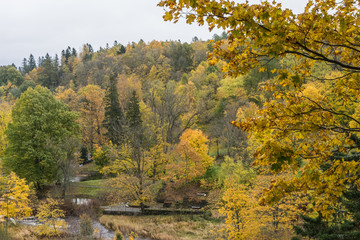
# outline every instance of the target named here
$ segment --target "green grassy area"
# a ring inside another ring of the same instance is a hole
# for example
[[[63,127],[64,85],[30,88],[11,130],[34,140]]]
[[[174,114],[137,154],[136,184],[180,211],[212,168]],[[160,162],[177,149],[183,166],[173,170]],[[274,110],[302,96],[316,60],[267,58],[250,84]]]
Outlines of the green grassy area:
[[[108,179],[98,179],[96,180],[91,180],[73,183],[71,185],[70,195],[85,197],[90,198],[96,198],[100,196],[103,191],[103,187]]]
[[[94,164],[94,162],[89,162],[91,163],[88,163],[82,166],[77,169],[78,174],[86,174],[90,172],[97,172],[99,170],[97,166],[97,165]]]

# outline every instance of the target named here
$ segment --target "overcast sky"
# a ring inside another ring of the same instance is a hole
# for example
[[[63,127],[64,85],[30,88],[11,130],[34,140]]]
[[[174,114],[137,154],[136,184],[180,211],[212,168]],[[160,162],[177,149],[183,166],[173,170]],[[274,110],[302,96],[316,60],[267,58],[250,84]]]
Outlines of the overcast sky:
[[[176,24],[162,21],[163,9],[156,6],[159,0],[0,0],[0,66],[14,63],[19,66],[23,58],[33,54],[37,58],[48,53],[53,56],[69,46],[79,50],[84,43],[89,43],[93,46],[94,50],[98,50],[100,46],[105,47],[107,42],[111,46],[115,40],[124,45],[132,41],[137,42],[142,39],[146,42],[154,40],[178,40],[189,42],[195,36],[204,40],[210,39],[214,33],[220,34],[221,30],[215,30],[211,33],[207,31],[206,27],[199,27],[195,25],[188,25],[182,22]],[[308,0],[282,0],[284,7],[290,8],[297,12],[301,12]]]

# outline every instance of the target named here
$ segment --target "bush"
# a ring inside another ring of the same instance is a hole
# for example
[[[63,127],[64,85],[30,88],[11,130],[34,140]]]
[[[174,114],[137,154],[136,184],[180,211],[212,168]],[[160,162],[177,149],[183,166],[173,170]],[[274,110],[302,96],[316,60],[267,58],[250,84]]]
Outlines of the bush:
[[[81,236],[88,237],[92,237],[94,231],[91,218],[88,215],[84,214],[80,216],[80,232]]]
[[[124,239],[122,234],[120,232],[116,232],[114,238],[114,240],[123,240]]]

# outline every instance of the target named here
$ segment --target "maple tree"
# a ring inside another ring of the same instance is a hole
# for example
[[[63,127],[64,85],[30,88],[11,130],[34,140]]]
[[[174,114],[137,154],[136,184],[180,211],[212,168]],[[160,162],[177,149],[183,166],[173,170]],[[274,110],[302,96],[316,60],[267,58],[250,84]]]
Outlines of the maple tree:
[[[188,129],[180,136],[180,141],[176,148],[175,153],[178,157],[168,164],[167,169],[168,178],[171,178],[177,186],[186,186],[184,191],[186,195],[187,184],[192,181],[196,178],[202,176],[206,171],[213,163],[214,159],[208,155],[208,146],[207,144],[208,140],[201,130],[196,130]]]
[[[359,185],[360,160],[347,160],[343,157],[329,159],[335,150],[347,154],[356,153],[359,146],[354,136],[359,132],[359,121],[354,115],[354,104],[358,103],[359,91],[357,83],[360,77],[358,35],[360,10],[358,1],[347,0],[339,2],[332,0],[323,0],[309,1],[303,13],[295,14],[289,9],[282,9],[280,3],[263,1],[259,4],[241,3],[230,1],[215,1],[185,0],[177,1],[163,0],[158,5],[165,8],[164,19],[177,22],[181,16],[185,16],[187,23],[196,22],[202,26],[206,21],[210,30],[216,27],[228,30],[228,38],[213,44],[213,51],[209,57],[211,64],[222,58],[228,62],[222,69],[230,76],[237,76],[243,74],[256,67],[261,71],[266,71],[265,64],[275,58],[285,59],[293,56],[295,63],[289,68],[281,67],[271,70],[277,75],[265,84],[265,90],[271,92],[272,96],[260,111],[260,117],[233,123],[238,127],[263,137],[260,146],[255,153],[258,165],[268,165],[275,174],[284,170],[301,171],[290,180],[279,180],[270,187],[266,201],[274,201],[297,189],[309,191],[315,199],[314,209],[322,212],[325,218],[329,217],[335,210],[331,207],[346,189],[347,183],[352,182]],[[332,97],[319,99],[304,94],[305,84],[312,80],[324,81],[331,86],[326,95]],[[336,73],[321,77],[314,76],[314,68],[321,62],[329,63]],[[326,164],[330,165],[327,169],[321,168]]]

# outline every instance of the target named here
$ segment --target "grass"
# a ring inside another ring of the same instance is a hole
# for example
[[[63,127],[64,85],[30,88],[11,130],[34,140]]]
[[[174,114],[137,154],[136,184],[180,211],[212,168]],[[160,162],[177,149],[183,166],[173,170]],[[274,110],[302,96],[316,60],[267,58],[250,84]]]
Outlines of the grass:
[[[190,215],[160,216],[114,216],[104,215],[100,218],[100,222],[108,228],[115,231],[117,230],[127,235],[133,232],[142,237],[147,237],[159,240],[171,240],[176,239],[181,240],[214,239],[218,236],[217,229],[221,228],[223,223],[217,219],[206,219],[202,216]]]
[[[93,163],[95,162],[92,162],[88,163],[82,166],[77,169],[78,174],[86,174],[90,172],[97,172],[99,170],[95,164]]]
[[[99,179],[95,180],[91,180],[73,183],[71,185],[70,195],[71,194],[75,196],[78,196],[90,198],[96,198],[100,196],[103,191],[103,186],[105,185],[106,179]]]
[[[19,224],[21,225],[13,226],[9,227],[8,231],[11,236],[11,240],[62,240],[73,240],[80,239],[71,234],[65,233],[62,234],[62,236],[42,237],[40,237],[37,230],[35,226],[29,226],[23,225]],[[0,235],[0,239],[3,240],[3,237],[2,239]]]

